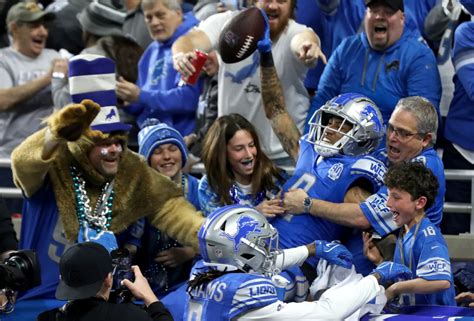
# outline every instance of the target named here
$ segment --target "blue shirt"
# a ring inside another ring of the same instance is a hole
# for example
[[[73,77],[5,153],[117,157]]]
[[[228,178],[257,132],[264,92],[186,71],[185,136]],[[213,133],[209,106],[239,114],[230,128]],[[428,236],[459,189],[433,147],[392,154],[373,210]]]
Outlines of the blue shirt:
[[[386,170],[385,164],[370,156],[360,156],[356,157],[346,156],[321,157],[314,149],[313,145],[303,137],[300,141],[300,152],[294,174],[284,185],[285,192],[292,188],[303,188],[310,197],[332,202],[340,203],[344,201],[344,197],[348,190],[359,181],[366,181],[375,193],[380,187]],[[325,240],[330,241],[341,238],[347,231],[345,227],[308,214],[294,215],[288,214],[282,217],[278,216],[270,222],[279,232],[280,248],[290,248],[308,244],[316,240]],[[313,257],[308,259],[309,263],[316,266],[317,260]]]
[[[394,231],[398,228],[393,221],[391,212],[386,205],[388,193],[387,187],[383,186],[376,194],[370,196],[365,202],[361,203],[360,207],[362,211],[371,225],[379,235],[384,236]],[[433,148],[429,148],[422,151],[423,152],[411,161],[420,161],[435,174],[438,180],[439,186],[437,195],[434,204],[429,208],[425,210],[425,215],[435,226],[439,226],[442,219],[445,188],[445,182],[444,167],[442,162]],[[374,155],[384,162],[388,165],[388,159],[384,150],[380,150]]]
[[[457,305],[454,299],[455,293],[448,250],[446,243],[439,229],[434,225],[427,218],[423,218],[418,224],[413,226],[407,233],[397,240],[394,256],[394,262],[403,264],[409,267],[412,271],[414,278],[422,278],[429,281],[440,280],[448,280],[451,284],[449,289],[444,290],[429,294],[401,294],[402,305]]]
[[[66,239],[63,233],[62,225],[59,219],[58,210],[52,184],[47,178],[42,187],[30,198],[25,198],[23,209],[22,223],[21,228],[22,230],[19,247],[21,249],[35,249],[41,269],[41,284],[38,286],[29,290],[22,295],[20,299],[43,298],[47,298],[54,299],[56,290],[59,280],[59,270],[58,266],[60,258],[68,245],[72,245]]]

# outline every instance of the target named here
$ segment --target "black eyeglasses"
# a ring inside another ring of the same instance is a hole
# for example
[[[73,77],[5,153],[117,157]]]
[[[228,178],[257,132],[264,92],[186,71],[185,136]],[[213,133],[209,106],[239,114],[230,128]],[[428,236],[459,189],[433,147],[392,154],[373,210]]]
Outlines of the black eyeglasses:
[[[388,136],[393,132],[398,139],[402,141],[407,141],[413,137],[418,135],[418,136],[422,137],[426,134],[424,133],[418,132],[412,133],[406,130],[399,128],[394,127],[393,125],[389,123],[387,129],[387,136]]]

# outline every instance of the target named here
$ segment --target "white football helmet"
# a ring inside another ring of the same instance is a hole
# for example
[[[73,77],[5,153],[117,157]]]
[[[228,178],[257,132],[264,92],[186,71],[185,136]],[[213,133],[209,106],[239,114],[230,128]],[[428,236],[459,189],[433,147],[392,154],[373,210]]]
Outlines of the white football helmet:
[[[378,108],[373,101],[363,95],[352,93],[346,93],[335,97],[327,102],[315,112],[309,121],[310,128],[306,140],[314,145],[315,150],[323,157],[328,157],[338,154],[355,156],[369,153],[377,148],[385,133],[385,129],[382,116]],[[325,130],[332,130],[342,135],[338,141],[332,144],[324,140]],[[342,119],[342,123],[338,129],[329,129],[328,124],[329,120],[333,115]],[[352,129],[345,133],[340,129],[347,123],[352,124]]]
[[[271,276],[280,272],[275,266],[277,254],[281,252],[278,249],[278,232],[268,222],[266,218],[259,212],[256,209],[240,205],[224,206],[217,210],[210,215],[200,229],[198,235],[199,243],[202,257],[205,265],[209,266],[222,271],[240,270],[245,272],[258,273]]]

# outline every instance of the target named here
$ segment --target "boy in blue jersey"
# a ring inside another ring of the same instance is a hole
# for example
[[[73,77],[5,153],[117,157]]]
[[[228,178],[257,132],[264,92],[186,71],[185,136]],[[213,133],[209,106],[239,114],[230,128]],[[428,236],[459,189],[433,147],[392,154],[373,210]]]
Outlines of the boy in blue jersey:
[[[425,217],[425,209],[430,208],[434,202],[438,187],[438,181],[432,171],[419,162],[403,162],[391,167],[386,174],[385,181],[388,191],[387,206],[392,213],[395,225],[401,228],[394,255],[394,262],[400,263],[409,267],[415,277],[415,279],[393,283],[386,291],[386,295],[389,300],[399,297],[399,304],[406,305],[456,305],[451,268],[447,245],[438,227]],[[364,238],[367,251],[372,260],[379,262],[383,260],[376,247],[372,246],[369,238],[366,234]]]
[[[272,277],[279,272],[277,261],[280,253],[278,249],[278,233],[268,222],[264,216],[253,208],[238,205],[224,207],[214,212],[208,217],[198,233],[199,243],[204,265],[189,283],[188,291],[189,295],[184,319],[189,321],[234,320],[343,320],[378,295],[383,295],[384,289],[378,284],[400,278],[406,279],[411,277],[411,273],[406,266],[394,263],[384,263],[372,274],[353,284],[342,286],[338,289],[328,289],[317,302],[284,303],[279,300],[277,288]],[[317,242],[312,246],[316,256],[327,259],[336,258],[335,252],[350,254],[340,243],[331,250],[325,250],[325,242]]]

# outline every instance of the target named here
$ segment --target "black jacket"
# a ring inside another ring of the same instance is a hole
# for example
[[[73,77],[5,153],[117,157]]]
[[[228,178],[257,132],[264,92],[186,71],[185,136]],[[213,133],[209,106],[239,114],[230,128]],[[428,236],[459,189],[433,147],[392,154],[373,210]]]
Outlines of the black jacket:
[[[4,200],[0,196],[0,254],[5,251],[16,250],[18,246],[18,242],[17,240],[15,231],[12,224],[11,215],[6,206]]]
[[[147,309],[143,309],[138,306],[131,303],[117,304],[107,302],[99,298],[89,298],[89,299],[70,301],[66,306],[46,311],[38,315],[37,321],[127,321],[172,321],[173,319],[170,313],[161,302],[156,302],[150,305]]]

